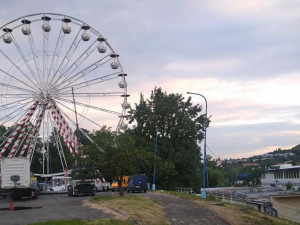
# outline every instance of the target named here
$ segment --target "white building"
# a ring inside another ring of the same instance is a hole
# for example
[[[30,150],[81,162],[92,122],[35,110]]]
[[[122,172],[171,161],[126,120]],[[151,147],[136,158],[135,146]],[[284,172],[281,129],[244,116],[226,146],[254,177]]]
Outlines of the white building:
[[[290,164],[283,164],[281,165],[277,165],[273,166],[267,170],[262,174],[262,177],[261,182],[262,186],[283,186],[288,183],[292,184],[294,188],[296,188],[300,187],[300,166],[293,166]]]

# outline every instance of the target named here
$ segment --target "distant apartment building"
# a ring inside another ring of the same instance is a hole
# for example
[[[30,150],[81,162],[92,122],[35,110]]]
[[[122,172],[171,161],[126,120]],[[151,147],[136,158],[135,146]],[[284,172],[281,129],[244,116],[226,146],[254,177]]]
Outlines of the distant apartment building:
[[[271,167],[262,174],[261,182],[262,186],[283,186],[288,183],[290,183],[296,188],[300,187],[300,166],[293,166],[290,164],[284,164],[280,165],[276,165]]]

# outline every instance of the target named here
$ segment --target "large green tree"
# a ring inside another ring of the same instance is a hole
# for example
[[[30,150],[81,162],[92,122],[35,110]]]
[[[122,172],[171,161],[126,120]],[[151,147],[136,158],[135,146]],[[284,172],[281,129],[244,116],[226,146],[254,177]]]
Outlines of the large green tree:
[[[139,103],[135,105],[135,109],[129,111],[130,117],[129,123],[133,124],[133,129],[136,136],[140,136],[146,138],[150,150],[153,155],[156,135],[158,135],[157,148],[157,183],[158,187],[169,189],[180,186],[198,188],[200,187],[201,168],[200,165],[200,148],[198,144],[203,138],[203,134],[205,123],[205,115],[201,114],[202,108],[200,105],[193,105],[191,101],[191,97],[185,100],[181,94],[169,94],[160,88],[154,88],[149,99],[145,99],[143,94],[141,94]]]
[[[122,181],[122,177],[126,175],[137,174],[148,174],[152,167],[153,158],[153,154],[149,153],[146,149],[138,145],[137,146],[136,137],[131,130],[128,130],[123,133],[112,132],[108,127],[104,127],[97,131],[96,131],[93,137],[95,144],[87,145],[81,148],[81,155],[76,156],[75,171],[77,176],[82,179],[93,178],[99,177],[98,171],[108,180],[117,180],[119,184],[120,196],[123,196]]]

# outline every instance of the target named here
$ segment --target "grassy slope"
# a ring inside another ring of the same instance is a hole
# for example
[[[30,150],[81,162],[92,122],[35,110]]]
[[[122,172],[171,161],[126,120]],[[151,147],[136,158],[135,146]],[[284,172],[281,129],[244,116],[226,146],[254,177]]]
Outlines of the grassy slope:
[[[166,191],[164,193],[173,195],[193,201],[198,204],[212,211],[218,215],[218,216],[232,225],[295,225],[297,224],[280,218],[269,216],[254,210],[254,209],[227,203],[222,204],[212,204],[217,201],[209,197],[205,200],[200,198],[200,197],[195,195],[191,195],[187,193],[179,192],[172,192]]]
[[[114,213],[121,215],[120,219],[106,220],[94,220],[86,221],[76,220],[62,221],[64,220],[56,221],[49,221],[42,223],[36,223],[31,225],[109,225],[116,225],[145,224],[145,225],[152,224],[169,224],[166,219],[162,207],[148,198],[143,196],[126,196],[122,197],[104,196],[102,197],[95,197],[94,200],[97,201],[102,209],[108,208],[118,210]],[[190,200],[212,211],[222,219],[233,225],[295,225],[295,223],[285,220],[260,213],[252,209],[231,204],[226,203],[223,205],[218,204],[218,205],[212,203],[217,202],[213,199],[209,199],[203,200],[198,196],[187,194],[188,193],[170,192],[167,191],[163,193],[173,195]],[[126,215],[124,217],[120,214]]]

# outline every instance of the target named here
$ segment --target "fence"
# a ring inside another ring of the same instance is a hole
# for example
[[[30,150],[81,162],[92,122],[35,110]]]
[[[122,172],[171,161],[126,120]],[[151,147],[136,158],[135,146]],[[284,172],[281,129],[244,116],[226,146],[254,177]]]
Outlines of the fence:
[[[283,189],[269,188],[207,188],[207,195],[213,196],[217,199],[223,201],[246,206],[253,208],[259,211],[269,215],[276,216],[290,220],[299,223],[300,221],[300,195],[294,192],[284,191]]]

